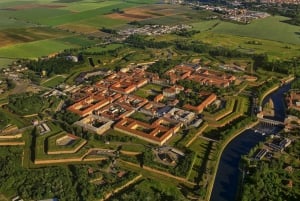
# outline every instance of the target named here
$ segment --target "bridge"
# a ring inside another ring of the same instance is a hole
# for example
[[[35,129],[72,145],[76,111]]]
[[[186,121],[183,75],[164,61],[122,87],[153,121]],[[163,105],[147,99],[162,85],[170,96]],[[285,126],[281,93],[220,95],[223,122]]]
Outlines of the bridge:
[[[274,120],[265,118],[258,118],[259,121],[270,126],[284,126],[285,125],[284,122]]]

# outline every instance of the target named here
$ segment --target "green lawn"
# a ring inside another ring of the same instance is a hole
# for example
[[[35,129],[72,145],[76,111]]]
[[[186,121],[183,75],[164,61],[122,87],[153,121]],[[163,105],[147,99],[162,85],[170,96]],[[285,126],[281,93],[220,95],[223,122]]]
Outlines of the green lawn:
[[[151,116],[145,115],[144,113],[138,112],[133,113],[130,117],[130,118],[146,123],[151,123]]]
[[[63,131],[58,127],[51,123],[47,123],[51,130],[50,132],[43,135],[39,135],[39,133],[36,137],[35,152],[35,159],[54,159],[71,158],[75,158],[83,156],[86,153],[87,149],[83,148],[82,148],[77,152],[73,154],[66,154],[50,155],[46,154],[45,145],[48,144],[48,138],[54,136],[53,138],[57,138],[57,134],[61,134]],[[57,147],[57,146],[55,147],[50,147],[56,149]],[[77,145],[78,143],[74,144]]]
[[[155,95],[161,92],[163,87],[159,85],[153,84],[147,84],[147,85],[141,88],[134,92],[135,95],[145,98],[149,99],[150,97],[150,99],[154,97],[155,97]]]
[[[126,151],[137,152],[141,152],[145,151],[145,147],[143,145],[133,144],[124,144],[126,145],[122,145],[122,150]]]
[[[124,139],[126,139],[125,142],[127,141],[131,142],[135,144],[137,144],[146,145],[151,144],[147,142],[138,138],[131,136],[128,135],[124,133],[123,133],[112,129],[105,133],[107,134],[104,135],[109,136],[111,136],[113,138],[112,142],[116,142],[115,141],[119,142]],[[117,139],[119,140],[114,140]]]
[[[58,75],[56,76],[51,78],[47,80],[45,81],[47,82],[42,83],[42,86],[53,88],[62,83],[65,81],[65,77],[60,75]]]
[[[197,183],[198,182],[202,180],[201,176],[205,174],[205,171],[208,166],[210,163],[211,159],[211,155],[214,149],[215,149],[215,145],[213,143],[203,139],[199,138],[193,142],[189,148],[197,153],[197,156],[188,178],[188,180],[192,181]]]
[[[73,141],[73,143],[63,146],[57,145],[56,142],[59,139],[67,135],[67,133],[63,132],[60,133],[52,136],[51,136],[47,138],[47,142],[46,142],[48,146],[46,147],[48,147],[47,151],[49,152],[54,151],[70,151],[74,150],[86,140],[79,138]]]

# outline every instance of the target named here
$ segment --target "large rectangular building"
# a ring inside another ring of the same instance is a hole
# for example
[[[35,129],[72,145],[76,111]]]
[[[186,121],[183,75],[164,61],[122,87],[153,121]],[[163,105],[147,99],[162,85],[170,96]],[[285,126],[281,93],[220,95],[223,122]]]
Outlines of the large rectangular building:
[[[114,127],[115,130],[122,132],[127,134],[155,144],[162,145],[176,133],[180,129],[181,125],[180,123],[172,122],[169,120],[165,118],[160,118],[151,124],[143,122],[129,118],[125,118],[117,123]]]

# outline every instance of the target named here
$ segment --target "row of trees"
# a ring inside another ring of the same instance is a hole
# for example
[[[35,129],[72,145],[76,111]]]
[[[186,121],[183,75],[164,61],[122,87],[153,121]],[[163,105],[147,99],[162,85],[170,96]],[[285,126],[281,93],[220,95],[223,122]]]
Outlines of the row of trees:
[[[204,43],[200,41],[193,41],[188,43],[185,41],[176,41],[175,43],[175,47],[179,50],[192,51],[198,53],[208,53],[212,56],[222,56],[230,58],[241,57],[249,57],[249,55],[240,51],[223,47],[214,47],[209,44]]]
[[[179,80],[178,83],[180,85],[187,89],[192,89],[193,92],[197,92],[209,90],[215,91],[216,89],[216,87],[212,86],[206,86],[192,80]]]
[[[111,200],[114,201],[134,201],[143,200],[168,201],[172,201],[176,200],[179,201],[184,200],[178,191],[179,190],[170,190],[171,188],[172,187],[168,186],[168,191],[166,191],[162,190],[164,184],[155,182],[155,181],[148,179],[146,179],[134,186],[129,190],[124,192],[124,193],[113,196]]]
[[[267,71],[278,72],[278,73],[287,74],[298,73],[296,68],[298,63],[300,62],[300,58],[295,58],[288,60],[271,60],[269,59],[267,54],[255,54],[245,53],[235,49],[231,49],[224,47],[214,47],[209,44],[204,43],[199,41],[193,41],[188,43],[185,41],[176,41],[175,43],[175,47],[179,50],[192,51],[198,53],[207,53],[211,56],[216,57],[221,56],[229,58],[243,58],[248,57],[253,59],[253,65],[254,69],[261,68]]]
[[[71,179],[72,174],[70,172],[67,167],[52,167],[36,169],[25,169],[21,167],[21,161],[22,149],[15,147],[0,147],[0,169],[1,167],[0,176],[0,192],[10,192],[15,191],[19,195],[25,200],[38,200],[42,199],[55,197],[60,200],[65,201],[70,200],[79,201],[76,191],[73,187],[73,183]]]
[[[278,159],[273,159],[269,162],[261,161],[258,163],[257,167],[252,169],[250,176],[246,176],[244,182],[243,191],[241,195],[241,201],[255,201],[270,200],[285,201],[283,200],[295,201],[300,199],[299,182],[297,178],[300,176],[300,171],[297,169],[290,173],[288,171],[284,170],[285,166],[285,157],[281,157]]]
[[[297,66],[297,62],[298,64],[300,60],[299,58],[295,58],[291,60],[272,60],[270,61],[267,54],[257,54],[252,56],[252,57],[254,61],[253,67],[256,69],[259,68],[265,69],[263,70],[269,71],[276,72],[284,74],[297,74],[296,68]]]
[[[113,189],[120,187],[136,176],[138,174],[131,172],[129,172],[120,179],[116,174],[112,174],[102,173],[103,179],[106,182],[105,185],[97,185],[90,182],[90,181],[98,171],[103,166],[100,164],[78,165],[73,165],[53,167],[29,169],[26,169],[21,166],[21,158],[23,150],[17,147],[0,147],[0,193],[13,192],[25,200],[39,200],[49,198],[57,198],[62,201],[80,201],[100,199]],[[91,168],[95,171],[91,175],[87,172]]]
[[[35,71],[33,72],[37,72],[41,73],[42,71],[46,71],[48,75],[51,74],[58,74],[69,73],[72,67],[73,68],[75,66],[83,63],[83,59],[77,59],[80,61],[77,63],[75,63],[72,61],[63,57],[54,57],[56,58],[45,59],[41,59],[36,61],[34,60],[29,61],[27,65],[29,69]]]
[[[189,31],[187,29],[183,29],[179,31],[176,31],[175,33],[176,35],[184,37],[189,37],[187,38],[191,37],[196,34],[200,33],[201,32],[197,30],[193,30]]]
[[[133,47],[145,49],[146,48],[159,48],[157,49],[165,48],[169,47],[171,44],[167,42],[163,41],[159,42],[152,40],[146,40],[144,36],[138,35],[131,35],[125,40],[125,44],[126,43]]]
[[[151,66],[151,67],[146,70],[149,72],[156,73],[160,75],[161,77],[165,77],[163,76],[165,72],[166,72],[172,68],[176,65],[177,65],[182,61],[174,60],[160,60],[158,61]]]
[[[245,2],[244,5],[247,8],[254,10],[267,12],[273,15],[279,15],[291,18],[290,20],[286,20],[285,22],[295,25],[299,25],[300,23],[300,17],[299,13],[300,9],[300,5],[294,4],[284,4],[284,3],[279,6],[276,4],[271,4],[261,5],[260,3],[252,2]]]
[[[181,107],[185,105],[185,104],[189,104],[195,106],[197,106],[198,105],[204,101],[206,97],[205,96],[201,96],[197,93],[190,93],[180,92],[177,96],[178,100],[180,101],[179,103]]]
[[[39,113],[42,109],[44,107],[47,105],[48,105],[47,100],[44,98],[43,98],[37,94],[25,93],[21,93],[23,94],[16,94],[9,96],[9,102],[8,107],[16,113],[20,114],[21,115],[26,115]]]

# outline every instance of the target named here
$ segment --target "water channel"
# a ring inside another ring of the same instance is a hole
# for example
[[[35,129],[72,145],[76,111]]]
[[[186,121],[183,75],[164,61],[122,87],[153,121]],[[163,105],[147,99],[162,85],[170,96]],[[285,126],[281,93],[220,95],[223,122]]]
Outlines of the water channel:
[[[254,129],[248,129],[239,135],[230,142],[224,150],[222,154],[217,173],[210,201],[232,201],[236,200],[236,196],[238,187],[238,181],[240,172],[239,169],[239,163],[241,156],[246,154],[256,145],[260,142],[264,140],[265,136],[258,132],[255,132]],[[269,95],[263,100],[263,104],[267,102],[271,98],[274,104],[275,111],[275,115],[272,119],[280,121],[284,121],[285,112],[284,95],[290,88],[291,84],[286,84],[281,87]],[[259,123],[258,129],[265,131],[273,132],[277,132],[279,129],[265,125]]]

